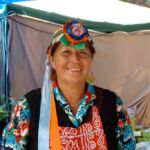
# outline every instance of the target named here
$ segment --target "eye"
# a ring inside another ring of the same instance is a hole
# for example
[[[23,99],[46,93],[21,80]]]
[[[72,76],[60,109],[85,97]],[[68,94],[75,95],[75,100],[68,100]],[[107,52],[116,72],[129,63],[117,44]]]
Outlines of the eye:
[[[90,57],[90,53],[89,53],[85,51],[81,51],[79,54],[79,55],[81,58],[85,58]]]
[[[65,56],[69,56],[70,52],[70,51],[66,49],[67,50],[64,50],[60,53]]]

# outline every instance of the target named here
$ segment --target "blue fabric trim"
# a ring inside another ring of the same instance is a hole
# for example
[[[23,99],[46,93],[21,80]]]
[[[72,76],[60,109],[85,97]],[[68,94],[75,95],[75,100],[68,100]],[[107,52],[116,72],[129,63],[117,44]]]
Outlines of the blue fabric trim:
[[[49,135],[50,123],[51,113],[50,115],[51,107],[51,97],[52,87],[52,83],[50,79],[49,81],[50,75],[50,67],[48,63],[48,59],[46,62],[46,70],[45,74],[43,87],[42,92],[41,104],[40,109],[40,117],[39,121],[38,138],[38,150],[49,150]]]

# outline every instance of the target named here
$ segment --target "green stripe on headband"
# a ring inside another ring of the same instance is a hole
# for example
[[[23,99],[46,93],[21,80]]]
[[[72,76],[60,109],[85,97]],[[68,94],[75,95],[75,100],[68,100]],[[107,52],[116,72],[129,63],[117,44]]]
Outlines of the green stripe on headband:
[[[74,48],[78,50],[82,50],[81,51],[86,48],[84,41],[83,43],[79,43],[74,45]]]
[[[60,40],[65,46],[69,46],[70,44],[70,43],[66,38],[64,34],[60,39]]]

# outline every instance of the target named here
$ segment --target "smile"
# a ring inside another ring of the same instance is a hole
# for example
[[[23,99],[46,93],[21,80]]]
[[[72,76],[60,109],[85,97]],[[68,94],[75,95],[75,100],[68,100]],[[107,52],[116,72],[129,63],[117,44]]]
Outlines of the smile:
[[[67,69],[71,71],[78,72],[82,70],[78,68],[77,68],[69,68]]]

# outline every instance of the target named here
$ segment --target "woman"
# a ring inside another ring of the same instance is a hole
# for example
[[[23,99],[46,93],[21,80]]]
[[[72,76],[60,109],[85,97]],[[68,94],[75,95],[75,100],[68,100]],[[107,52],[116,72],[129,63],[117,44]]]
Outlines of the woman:
[[[66,150],[71,149],[89,150],[93,149],[106,150],[106,149],[113,150],[121,149],[131,150],[135,149],[135,141],[128,116],[126,112],[121,99],[114,93],[108,90],[94,86],[86,82],[95,52],[92,39],[91,38],[86,27],[80,21],[74,20],[69,20],[63,25],[65,26],[54,33],[49,47],[47,52],[48,56],[46,63],[46,69],[43,88],[34,90],[28,93],[22,98],[20,100],[15,108],[10,122],[3,132],[3,136],[2,149],[11,149],[18,150],[22,149],[33,150],[41,149],[45,150],[49,149],[56,150],[62,149]],[[49,63],[52,66],[50,71]],[[50,75],[51,81],[49,78]]]

